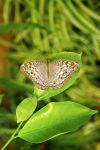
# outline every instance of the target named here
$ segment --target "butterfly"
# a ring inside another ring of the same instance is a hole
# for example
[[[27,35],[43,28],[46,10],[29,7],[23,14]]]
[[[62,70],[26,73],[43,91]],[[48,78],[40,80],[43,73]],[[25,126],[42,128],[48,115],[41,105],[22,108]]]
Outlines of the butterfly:
[[[27,63],[22,64],[20,68],[20,71],[26,75],[29,79],[31,79],[34,84],[39,88],[44,90],[45,89],[49,87],[52,87],[53,89],[57,89],[63,86],[67,80],[71,77],[73,73],[79,70],[79,64],[73,61],[67,60],[69,61],[63,60],[57,60],[49,62],[48,61],[44,62],[45,61],[32,60],[34,61],[31,61]]]

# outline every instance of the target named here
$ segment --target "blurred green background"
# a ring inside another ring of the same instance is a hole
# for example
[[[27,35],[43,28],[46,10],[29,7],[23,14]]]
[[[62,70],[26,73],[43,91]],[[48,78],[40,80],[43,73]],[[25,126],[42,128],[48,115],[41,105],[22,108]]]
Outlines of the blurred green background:
[[[38,108],[40,108],[49,101],[64,101],[71,100],[77,102],[86,106],[92,109],[100,110],[100,82],[99,84],[100,76],[100,29],[100,0],[0,0],[0,94],[0,148],[1,148],[17,127],[15,112],[17,106],[24,98],[32,96],[34,84],[19,72],[19,66],[28,58],[34,57],[37,52],[44,55],[46,53],[50,54],[54,53],[58,53],[64,51],[71,51],[79,53],[82,53],[82,58],[83,64],[79,74],[79,78],[74,85],[62,93],[47,100],[43,101],[39,104]],[[20,139],[16,139],[9,145],[8,150],[62,150],[100,150],[100,113],[98,113],[85,125],[81,129],[76,132],[70,134],[64,135],[58,137],[48,141],[41,144],[31,144]]]

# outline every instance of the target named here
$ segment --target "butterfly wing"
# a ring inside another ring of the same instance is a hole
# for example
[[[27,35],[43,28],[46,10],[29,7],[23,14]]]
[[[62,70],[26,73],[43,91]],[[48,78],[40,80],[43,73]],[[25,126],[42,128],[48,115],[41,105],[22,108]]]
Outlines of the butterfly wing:
[[[39,88],[44,89],[48,86],[48,79],[47,70],[47,66],[45,62],[37,61],[32,61],[21,65],[20,70],[20,71],[26,75],[26,76],[32,80],[32,82],[36,84]]]
[[[67,61],[63,60],[65,61],[61,60],[56,60],[58,61],[51,62],[49,66],[49,86],[55,89],[62,87],[66,81],[70,78],[73,73],[79,70],[79,64],[76,63],[72,61]]]

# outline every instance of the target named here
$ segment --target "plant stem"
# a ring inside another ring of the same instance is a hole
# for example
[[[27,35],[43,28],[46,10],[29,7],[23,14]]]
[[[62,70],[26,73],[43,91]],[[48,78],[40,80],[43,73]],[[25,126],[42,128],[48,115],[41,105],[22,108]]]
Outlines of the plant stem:
[[[6,147],[10,144],[12,140],[16,138],[15,133],[16,135],[19,130],[23,122],[21,122],[13,134],[7,142],[2,148],[1,150],[5,150]]]

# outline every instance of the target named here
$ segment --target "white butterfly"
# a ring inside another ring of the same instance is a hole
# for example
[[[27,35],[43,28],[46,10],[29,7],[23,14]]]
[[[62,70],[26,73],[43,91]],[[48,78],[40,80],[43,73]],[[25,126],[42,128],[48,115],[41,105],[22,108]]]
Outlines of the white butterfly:
[[[79,70],[79,64],[75,63],[77,62],[63,60],[59,60],[53,61],[48,63],[48,62],[39,61],[35,60],[37,61],[33,60],[35,61],[31,61],[27,63],[21,65],[20,70],[21,72],[26,74],[32,81],[35,84],[41,89],[46,89],[48,87],[53,87],[51,88],[56,89],[62,87],[65,83],[71,76],[73,73]]]

